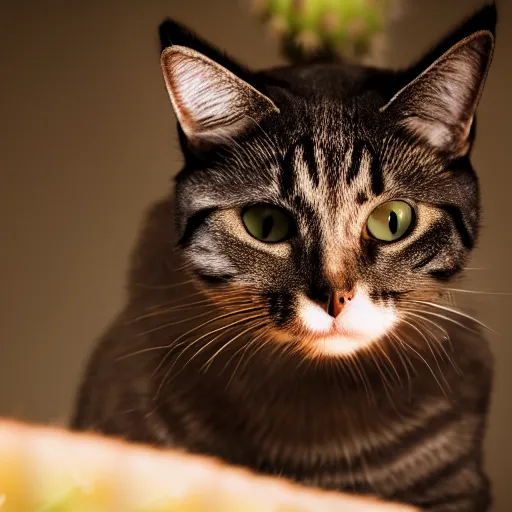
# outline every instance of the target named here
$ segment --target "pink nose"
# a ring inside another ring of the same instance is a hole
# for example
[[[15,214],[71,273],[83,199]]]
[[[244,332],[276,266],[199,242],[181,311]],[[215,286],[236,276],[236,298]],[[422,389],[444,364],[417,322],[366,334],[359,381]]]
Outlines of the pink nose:
[[[353,297],[353,291],[344,292],[338,291],[332,295],[328,310],[329,314],[335,318],[340,314],[349,301],[351,301]]]

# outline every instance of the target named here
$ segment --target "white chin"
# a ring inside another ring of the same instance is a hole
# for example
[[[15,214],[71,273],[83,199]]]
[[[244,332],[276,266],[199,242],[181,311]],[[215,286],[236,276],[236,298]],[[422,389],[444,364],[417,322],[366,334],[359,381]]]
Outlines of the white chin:
[[[314,340],[311,347],[316,355],[329,356],[344,356],[353,354],[371,345],[376,340],[366,339],[359,339],[356,337],[352,337],[345,335],[332,335],[321,338],[318,338]]]
[[[317,355],[335,356],[340,355],[349,355],[366,348],[379,340],[389,332],[397,321],[396,313],[391,307],[379,304],[374,304],[366,291],[360,288],[355,292],[354,297],[346,306],[335,320],[319,306],[303,296],[299,303],[300,316],[303,328],[310,334],[311,338],[308,342],[308,347]]]

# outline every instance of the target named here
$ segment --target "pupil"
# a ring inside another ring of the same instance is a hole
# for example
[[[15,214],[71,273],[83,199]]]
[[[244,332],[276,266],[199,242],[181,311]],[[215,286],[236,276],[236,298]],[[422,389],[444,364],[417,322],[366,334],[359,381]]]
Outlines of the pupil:
[[[272,231],[274,224],[274,220],[272,216],[266,216],[263,218],[262,227],[262,238],[265,239],[269,236]]]
[[[393,211],[391,211],[388,218],[388,225],[391,232],[394,236],[397,233],[398,229],[398,219],[397,214]]]

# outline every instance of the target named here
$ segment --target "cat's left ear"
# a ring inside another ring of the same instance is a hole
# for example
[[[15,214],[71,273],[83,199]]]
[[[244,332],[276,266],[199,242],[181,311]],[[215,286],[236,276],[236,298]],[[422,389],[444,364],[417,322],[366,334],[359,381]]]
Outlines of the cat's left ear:
[[[484,85],[492,58],[494,47],[496,14],[494,10],[494,26],[489,21],[489,11],[496,8],[489,6],[469,20],[458,31],[463,37],[454,42],[454,34],[446,40],[452,45],[447,49],[443,48],[443,42],[434,51],[440,52],[441,47],[445,51],[432,62],[428,62],[428,55],[422,62],[428,66],[399,91],[381,110],[395,122],[436,149],[453,157],[461,157],[469,152],[471,145],[471,130],[475,113]],[[483,17],[487,21],[485,28],[478,27],[478,23]],[[468,28],[473,30],[468,34]]]
[[[233,72],[195,50],[182,46],[169,46],[161,54],[161,65],[167,89],[180,125],[187,138],[192,144],[205,142],[210,143],[228,141],[245,130],[253,124],[258,123],[270,114],[279,112],[277,106],[266,96]]]

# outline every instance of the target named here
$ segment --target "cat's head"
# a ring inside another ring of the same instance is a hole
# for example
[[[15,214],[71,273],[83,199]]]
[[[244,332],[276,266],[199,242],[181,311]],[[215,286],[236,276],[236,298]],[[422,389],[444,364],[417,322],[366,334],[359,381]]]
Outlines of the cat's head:
[[[416,325],[419,314],[427,324],[434,321],[443,285],[462,271],[477,238],[479,223],[479,188],[469,157],[474,135],[474,116],[493,54],[496,15],[494,7],[486,7],[456,30],[411,68],[398,72],[364,68],[338,63],[319,63],[252,73],[169,20],[160,27],[164,50],[161,60],[166,85],[177,117],[185,165],[176,182],[177,223],[182,253],[197,279],[223,307],[235,302],[249,334],[265,333],[277,343],[291,343],[311,354],[348,354],[390,335],[399,324]]]

